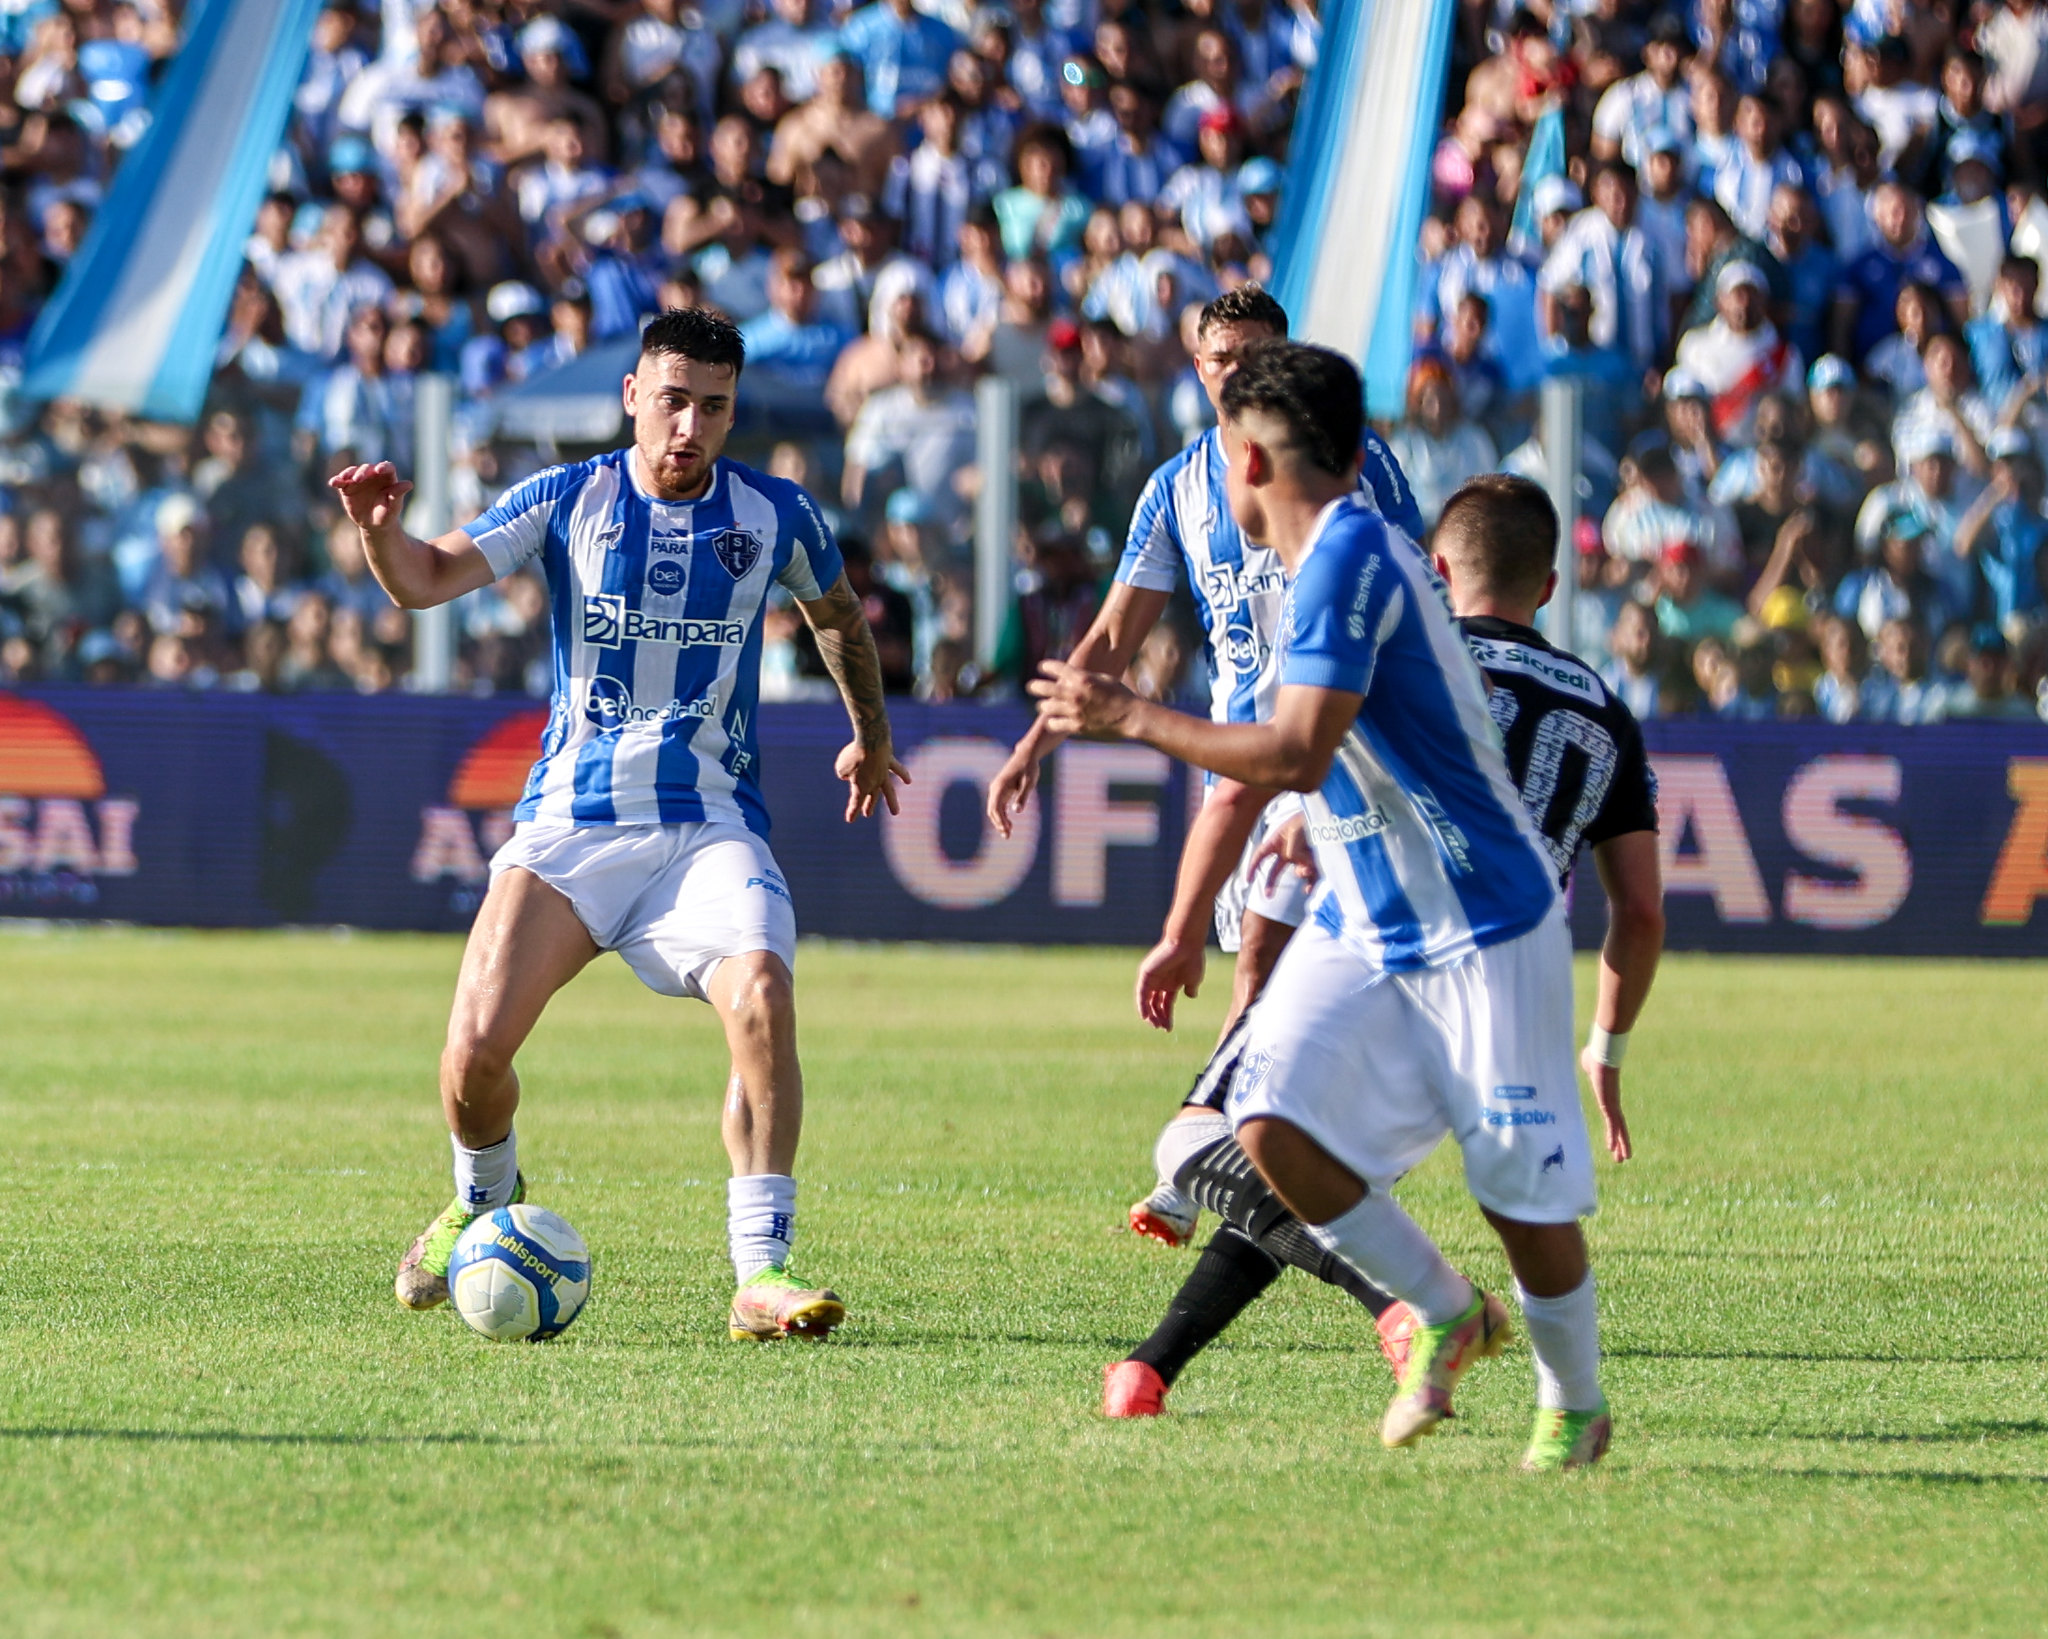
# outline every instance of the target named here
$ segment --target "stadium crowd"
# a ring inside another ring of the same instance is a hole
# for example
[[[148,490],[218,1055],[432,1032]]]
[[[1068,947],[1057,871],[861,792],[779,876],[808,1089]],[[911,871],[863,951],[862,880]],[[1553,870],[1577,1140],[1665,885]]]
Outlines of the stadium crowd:
[[[506,430],[523,386],[578,355],[621,344],[656,307],[705,302],[742,323],[750,356],[735,451],[829,500],[894,689],[940,698],[1007,687],[1086,628],[1145,473],[1210,419],[1188,357],[1194,312],[1221,289],[1266,276],[1291,114],[1320,42],[1314,0],[880,0],[832,12],[829,0],[337,0],[324,11],[238,283],[206,413],[192,430],[7,395],[0,447],[0,681],[77,678],[182,687],[394,689],[410,677],[411,623],[376,587],[322,480],[350,460],[412,458],[416,382],[425,371],[455,378],[458,524],[552,454]],[[1414,365],[1393,442],[1429,519],[1466,476],[1544,465],[1534,406],[1548,376],[1587,384],[1575,640],[1639,714],[1896,720],[2034,715],[2048,661],[2041,267],[2048,245],[2048,2],[2019,0],[1696,0],[1678,11],[1624,0],[1461,3],[1417,284]],[[28,329],[84,237],[179,31],[176,0],[0,0],[0,387],[17,386]],[[974,379],[991,372],[1021,389],[1019,572],[993,676],[973,665]],[[549,665],[544,592],[519,575],[461,605],[460,687],[544,692]],[[764,692],[789,698],[826,689],[794,610],[771,621]],[[1162,626],[1138,664],[1149,693],[1182,691],[1195,647],[1187,622]]]

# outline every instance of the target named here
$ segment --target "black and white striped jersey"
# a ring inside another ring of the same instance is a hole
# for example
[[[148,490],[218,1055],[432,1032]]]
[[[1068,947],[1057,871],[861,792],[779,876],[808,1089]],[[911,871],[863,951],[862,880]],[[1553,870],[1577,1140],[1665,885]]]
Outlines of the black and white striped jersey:
[[[1562,881],[1567,880],[1578,850],[1630,832],[1657,830],[1656,787],[1637,720],[1588,665],[1545,641],[1535,630],[1490,615],[1459,619],[1471,651],[1490,682],[1489,710],[1503,736],[1507,766]]]

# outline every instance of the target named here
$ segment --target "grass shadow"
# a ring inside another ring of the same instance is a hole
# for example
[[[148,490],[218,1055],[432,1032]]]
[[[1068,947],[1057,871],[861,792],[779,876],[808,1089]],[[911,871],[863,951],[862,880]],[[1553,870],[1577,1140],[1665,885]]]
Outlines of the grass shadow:
[[[263,1433],[226,1430],[162,1430],[72,1426],[0,1427],[0,1439],[25,1442],[85,1440],[156,1444],[239,1444],[268,1446],[347,1447],[399,1446],[531,1446],[542,1442],[478,1434],[448,1433],[409,1435],[330,1434],[282,1432]]]

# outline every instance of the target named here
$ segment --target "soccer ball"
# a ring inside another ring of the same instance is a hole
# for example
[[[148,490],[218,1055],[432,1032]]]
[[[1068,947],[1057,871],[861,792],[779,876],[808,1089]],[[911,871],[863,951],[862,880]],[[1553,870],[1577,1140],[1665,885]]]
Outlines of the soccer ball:
[[[560,1334],[575,1318],[588,1299],[591,1277],[591,1258],[582,1237],[559,1215],[534,1205],[516,1204],[481,1215],[462,1233],[451,1256],[448,1275],[453,1308],[472,1329],[493,1341],[542,1341]]]

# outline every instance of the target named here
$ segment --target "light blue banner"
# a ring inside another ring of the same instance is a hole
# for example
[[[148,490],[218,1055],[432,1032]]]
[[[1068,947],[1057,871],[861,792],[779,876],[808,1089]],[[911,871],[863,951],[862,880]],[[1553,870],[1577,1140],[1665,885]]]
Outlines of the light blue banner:
[[[152,125],[120,166],[88,237],[30,336],[24,392],[31,398],[69,397],[152,419],[190,422],[202,407],[246,241],[263,194],[270,160],[282,136],[321,0],[196,0],[183,44],[151,103]]]
[[[1325,9],[1321,55],[1309,78],[1292,135],[1285,191],[1275,239],[1275,293],[1290,313],[1295,334],[1362,360],[1371,415],[1398,417],[1405,407],[1419,236],[1430,193],[1430,167],[1439,128],[1454,16],[1454,0],[1333,0]]]

